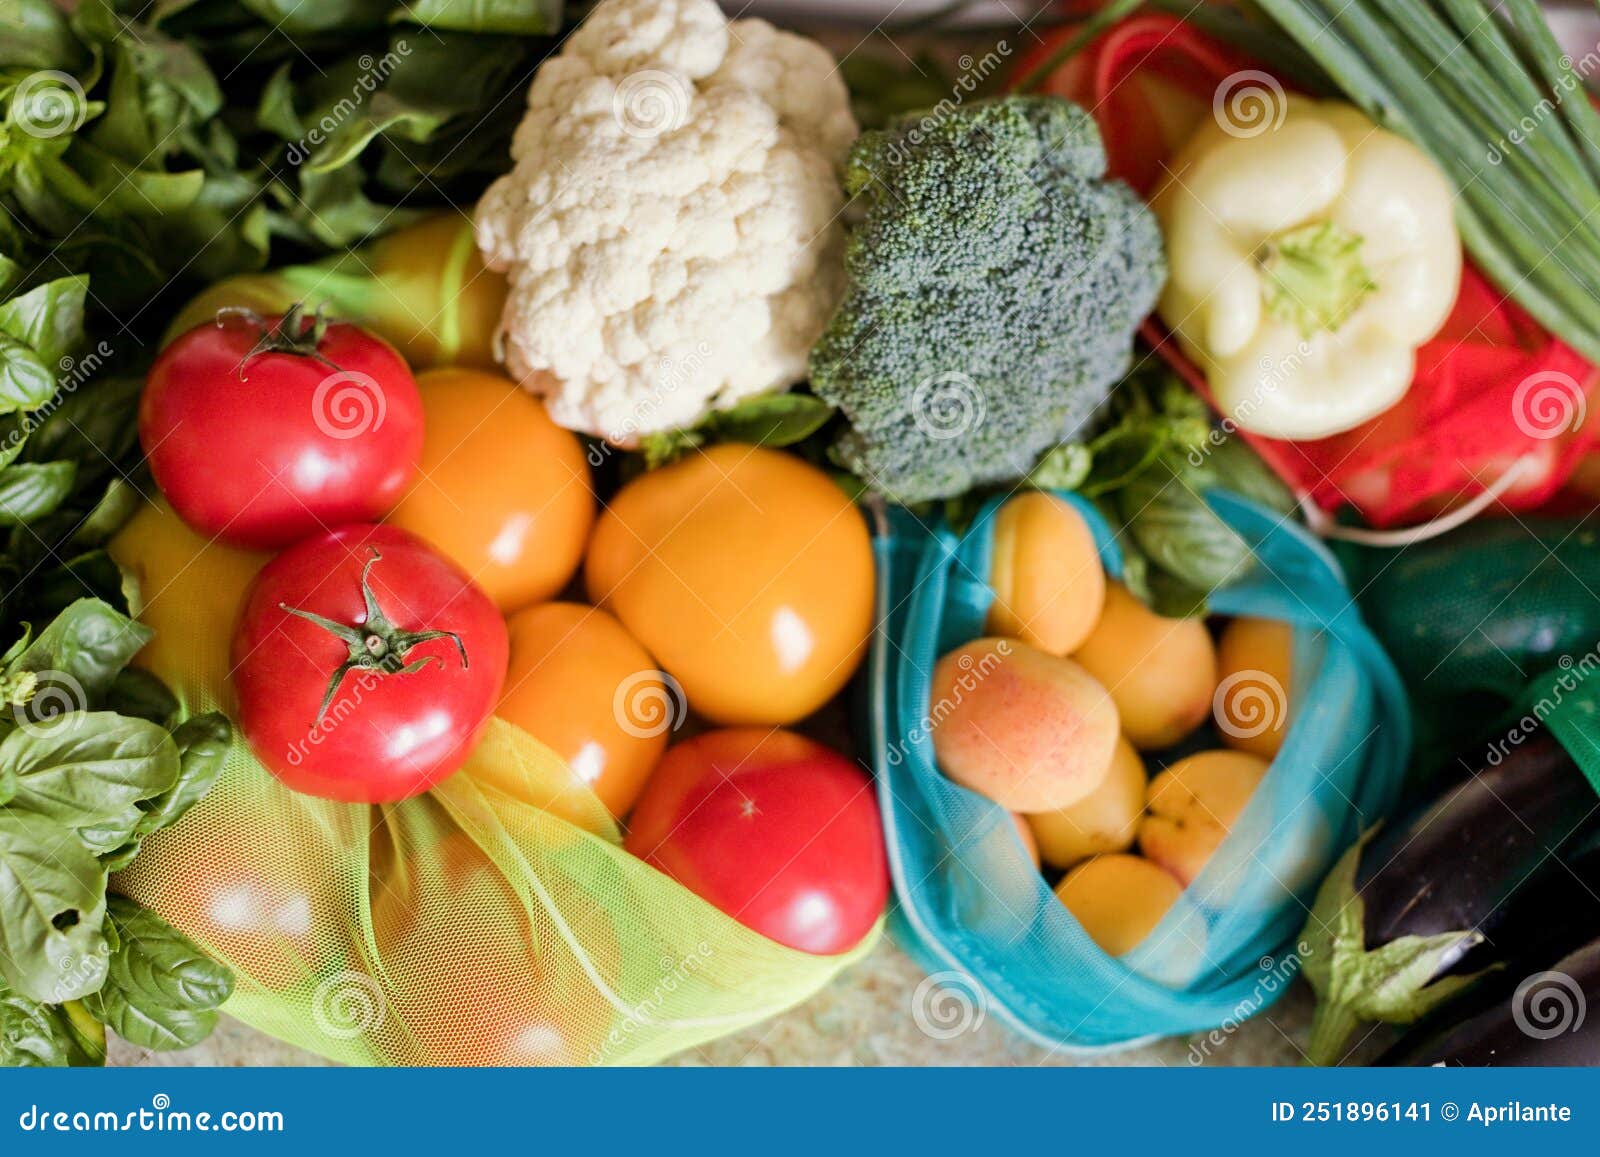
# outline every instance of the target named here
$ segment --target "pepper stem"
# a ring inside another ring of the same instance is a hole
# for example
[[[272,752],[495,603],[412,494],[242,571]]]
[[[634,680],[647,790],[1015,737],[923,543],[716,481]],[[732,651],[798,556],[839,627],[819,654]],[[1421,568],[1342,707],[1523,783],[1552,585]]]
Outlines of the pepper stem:
[[[352,671],[368,671],[385,675],[405,675],[421,670],[431,662],[443,662],[436,656],[426,656],[410,661],[408,655],[417,646],[444,637],[454,642],[463,670],[469,667],[467,652],[459,633],[435,628],[409,632],[395,626],[381,608],[369,580],[373,567],[383,556],[374,546],[363,566],[360,582],[365,608],[364,622],[357,624],[345,624],[308,610],[279,603],[281,610],[310,622],[327,631],[346,644],[348,656],[332,673],[313,726],[322,723],[345,676]]]
[[[1258,255],[1266,309],[1273,318],[1296,327],[1303,339],[1322,331],[1335,332],[1377,286],[1360,255],[1364,238],[1328,220],[1294,229],[1266,242]]]

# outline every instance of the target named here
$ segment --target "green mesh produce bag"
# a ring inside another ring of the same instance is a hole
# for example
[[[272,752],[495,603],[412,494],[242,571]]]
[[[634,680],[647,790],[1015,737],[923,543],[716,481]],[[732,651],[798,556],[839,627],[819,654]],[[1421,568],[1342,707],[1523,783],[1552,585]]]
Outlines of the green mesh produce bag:
[[[224,1011],[264,1032],[332,1059],[353,1064],[643,1064],[756,1022],[801,1001],[870,949],[878,933],[844,956],[816,957],[790,950],[750,931],[621,848],[616,824],[552,752],[510,723],[496,720],[464,768],[427,794],[393,805],[341,804],[289,792],[236,743],[217,786],[176,825],[152,838],[115,887],[157,912],[235,970],[238,984]],[[228,710],[226,619],[261,558],[204,543],[154,507],[141,513],[111,548],[138,588],[133,600],[158,637],[136,661],[166,680],[189,711]]]

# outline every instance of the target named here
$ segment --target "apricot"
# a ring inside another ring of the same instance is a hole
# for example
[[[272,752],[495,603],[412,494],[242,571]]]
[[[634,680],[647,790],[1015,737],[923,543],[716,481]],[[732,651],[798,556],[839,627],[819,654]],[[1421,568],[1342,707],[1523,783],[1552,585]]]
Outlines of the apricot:
[[[1027,819],[1042,859],[1057,868],[1067,868],[1091,856],[1128,850],[1134,843],[1146,800],[1147,774],[1139,754],[1125,738],[1118,737],[1108,775],[1092,793],[1066,808],[1029,815]]]
[[[1147,797],[1148,816],[1141,822],[1138,838],[1140,852],[1187,885],[1195,879],[1227,835],[1264,778],[1269,766],[1267,761],[1248,753],[1213,749],[1179,760],[1151,780]]]
[[[1098,621],[1105,599],[1106,580],[1092,534],[1084,518],[1069,503],[1051,494],[1034,490],[1006,501],[995,517],[989,584],[995,594],[984,628],[988,634],[1015,638],[1056,655],[1066,656],[1084,642]]]
[[[1217,681],[1215,648],[1203,622],[1197,619],[1171,619],[1153,613],[1122,585],[1114,582],[1107,587],[1104,610],[1093,632],[1072,657],[1107,689],[1116,704],[1125,735],[1140,750],[1160,749],[1179,741],[1208,717]]]
[[[1118,733],[1117,709],[1105,689],[1076,663],[1013,640],[981,638],[949,652],[935,665],[929,715],[936,758],[946,776],[1013,811],[1037,812],[1066,807],[1095,791],[1110,769]]]
[[[1057,885],[1055,894],[1088,934],[1107,954],[1118,957],[1138,947],[1182,896],[1183,886],[1169,873],[1149,861],[1130,854],[1097,855],[1071,870]]]
[[[1289,720],[1288,696],[1292,674],[1293,629],[1289,624],[1278,620],[1243,617],[1232,620],[1221,633],[1217,648],[1219,682],[1213,698],[1213,715],[1224,745],[1268,759],[1275,757],[1282,744]]]

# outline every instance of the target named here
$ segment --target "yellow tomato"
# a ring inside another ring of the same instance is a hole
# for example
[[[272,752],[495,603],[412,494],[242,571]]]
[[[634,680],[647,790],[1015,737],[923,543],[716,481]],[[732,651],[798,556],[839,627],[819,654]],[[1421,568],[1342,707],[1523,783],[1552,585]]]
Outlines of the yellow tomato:
[[[598,522],[587,557],[586,574],[590,597],[610,610],[681,684],[691,708],[720,724],[787,724],[816,710],[845,685],[864,653],[873,617],[874,565],[865,522],[848,498],[823,472],[783,452],[729,444],[691,455],[676,464],[642,475],[620,491]]]
[[[133,661],[167,682],[176,691],[204,688],[225,705],[232,704],[229,677],[231,638],[244,590],[271,555],[239,550],[202,537],[185,525],[163,500],[142,508],[107,545],[111,557],[132,578],[138,589],[132,599],[137,617],[156,632]]]
[[[607,612],[578,604],[556,602],[531,607],[509,617],[510,665],[497,715],[527,731],[563,758],[576,777],[589,785],[615,817],[622,818],[631,808],[683,713],[645,649]]]
[[[418,480],[386,521],[422,536],[468,571],[505,613],[557,595],[575,574],[595,512],[584,449],[578,437],[551,421],[541,402],[505,378],[466,369],[440,369],[417,376],[427,426]]]

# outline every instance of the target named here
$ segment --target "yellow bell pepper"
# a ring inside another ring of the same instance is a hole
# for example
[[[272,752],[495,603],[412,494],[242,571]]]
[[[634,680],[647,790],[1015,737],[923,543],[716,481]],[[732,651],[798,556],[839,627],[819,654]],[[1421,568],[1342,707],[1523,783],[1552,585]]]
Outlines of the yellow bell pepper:
[[[1152,204],[1165,232],[1171,273],[1158,312],[1187,355],[1203,369],[1219,408],[1241,428],[1279,438],[1314,439],[1348,430],[1386,410],[1405,394],[1414,373],[1415,349],[1434,335],[1449,315],[1458,293],[1463,255],[1453,216],[1453,190],[1439,167],[1415,145],[1381,128],[1348,104],[1289,97],[1275,122],[1248,132],[1221,120],[1209,122],[1182,148]]]

